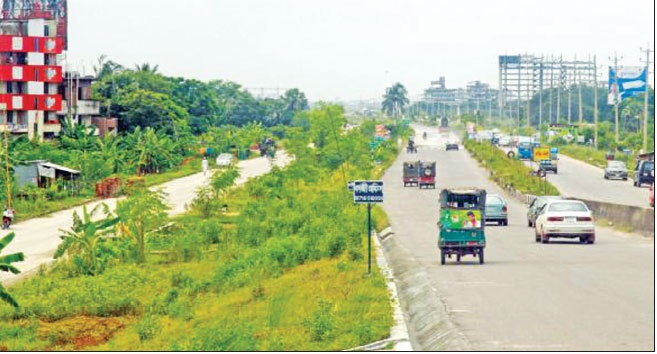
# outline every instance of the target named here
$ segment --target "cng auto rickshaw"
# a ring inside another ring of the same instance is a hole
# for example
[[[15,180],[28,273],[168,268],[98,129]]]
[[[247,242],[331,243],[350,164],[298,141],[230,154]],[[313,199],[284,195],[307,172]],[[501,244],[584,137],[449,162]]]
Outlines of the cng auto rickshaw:
[[[484,249],[486,245],[485,232],[485,211],[486,191],[482,189],[468,188],[459,188],[457,189],[442,189],[440,197],[440,219],[438,223],[439,231],[438,246],[441,253],[441,264],[445,264],[447,258],[455,254],[457,263],[461,261],[461,257],[465,255],[471,255],[478,257],[480,265],[484,263]]]
[[[418,185],[420,189],[424,186],[433,188],[435,189],[436,164],[436,162],[428,162],[424,161],[420,162],[419,173],[419,181]]]
[[[413,186],[414,185],[418,185],[419,181],[420,165],[420,161],[414,161],[410,162],[403,162],[403,174],[402,179],[405,187],[409,185]]]

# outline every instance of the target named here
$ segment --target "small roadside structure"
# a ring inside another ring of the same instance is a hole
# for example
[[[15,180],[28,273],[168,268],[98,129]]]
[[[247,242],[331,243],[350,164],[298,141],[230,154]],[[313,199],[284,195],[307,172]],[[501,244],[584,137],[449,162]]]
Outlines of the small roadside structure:
[[[79,188],[79,182],[81,174],[79,171],[43,160],[36,160],[32,161],[27,161],[13,167],[14,169],[17,186],[21,188],[30,185],[35,185],[40,188],[46,188],[55,183],[62,183],[65,188],[72,191],[77,191]]]

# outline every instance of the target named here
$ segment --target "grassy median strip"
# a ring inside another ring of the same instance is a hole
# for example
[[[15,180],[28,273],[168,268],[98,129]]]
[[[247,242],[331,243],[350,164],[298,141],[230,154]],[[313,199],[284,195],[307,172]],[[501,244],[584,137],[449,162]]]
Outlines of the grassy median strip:
[[[474,140],[466,140],[464,146],[481,165],[490,171],[490,178],[499,185],[506,188],[511,188],[525,194],[538,195],[560,195],[558,189],[551,184],[543,179],[531,175],[531,168],[524,165],[522,161],[517,160],[507,157],[505,153],[488,142],[479,143]]]
[[[560,147],[560,154],[562,154],[581,161],[603,169],[606,168],[607,163],[605,151],[595,149],[587,147],[570,145]],[[633,171],[636,155],[633,154],[629,156],[620,152],[615,152],[615,159],[625,162],[628,170],[628,178],[634,178],[634,171]]]
[[[21,306],[16,309],[0,302],[0,349],[16,351],[55,350],[152,351],[333,351],[355,347],[386,338],[393,323],[392,310],[387,286],[374,261],[372,275],[367,275],[366,212],[364,206],[355,206],[345,180],[373,178],[376,165],[370,159],[366,136],[355,132],[341,137],[340,145],[352,147],[341,152],[331,145],[312,151],[302,145],[290,149],[296,160],[283,170],[276,168],[269,174],[251,180],[242,187],[215,194],[209,201],[199,196],[192,204],[190,212],[174,219],[174,225],[148,237],[146,241],[146,258],[142,261],[122,257],[131,251],[120,238],[110,244],[103,255],[105,270],[93,276],[81,274],[75,257],[59,263],[53,268],[8,289]],[[381,155],[384,165],[394,158],[398,149],[386,142]],[[385,223],[385,215],[378,215],[377,219]],[[336,158],[344,160],[344,164],[335,164]],[[228,211],[217,208],[225,203]]]

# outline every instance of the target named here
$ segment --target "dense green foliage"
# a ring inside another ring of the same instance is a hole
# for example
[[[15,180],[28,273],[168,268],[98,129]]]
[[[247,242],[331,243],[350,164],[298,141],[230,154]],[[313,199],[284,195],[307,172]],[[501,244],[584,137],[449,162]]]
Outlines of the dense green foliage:
[[[492,179],[501,186],[512,188],[524,194],[539,195],[560,195],[559,191],[551,183],[547,182],[542,178],[538,178],[530,175],[531,169],[518,160],[507,157],[505,153],[501,150],[487,142],[479,143],[471,139],[466,139],[464,145],[474,158],[490,171]]]
[[[0,335],[8,339],[2,343],[10,350],[79,349],[100,350],[340,350],[372,342],[387,336],[393,320],[385,280],[377,271],[365,278],[365,209],[355,205],[346,185],[348,180],[375,178],[397,155],[396,136],[380,145],[374,155],[381,163],[373,161],[369,146],[375,121],[348,132],[343,130],[344,119],[340,106],[322,105],[306,114],[308,126],[287,128],[287,149],[296,159],[287,167],[249,181],[243,188],[230,189],[238,173],[230,168],[217,171],[206,189],[201,189],[189,212],[164,228],[157,214],[140,210],[149,197],[132,193],[119,206],[120,223],[114,238],[103,238],[103,254],[111,256],[102,271],[93,275],[72,271],[77,268],[74,256],[58,263],[53,270],[11,288],[23,305],[15,311],[0,307],[0,317],[7,323],[0,326]],[[126,227],[134,235],[139,233],[139,225],[143,225],[142,241],[125,235]],[[97,323],[92,336],[79,321],[83,317],[85,323]],[[88,339],[85,346],[75,347],[82,336]],[[397,134],[409,135],[407,130],[396,129]],[[49,327],[46,322],[56,321],[57,326]],[[143,246],[145,252],[135,254]]]

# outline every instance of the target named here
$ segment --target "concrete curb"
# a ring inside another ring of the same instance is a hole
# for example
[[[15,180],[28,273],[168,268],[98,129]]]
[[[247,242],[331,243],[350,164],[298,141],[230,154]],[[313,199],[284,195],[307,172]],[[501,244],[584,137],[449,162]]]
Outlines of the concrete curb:
[[[429,351],[452,350],[470,350],[470,346],[466,338],[450,320],[444,301],[438,291],[430,286],[429,276],[421,267],[409,251],[398,242],[395,234],[390,234],[377,244],[382,246],[376,252],[382,252],[385,257],[380,257],[376,259],[384,259],[394,272],[391,276],[397,290],[403,316],[408,327],[406,337],[410,339],[409,346],[402,341],[396,342],[395,350],[410,350]],[[393,332],[392,341],[396,338]]]

